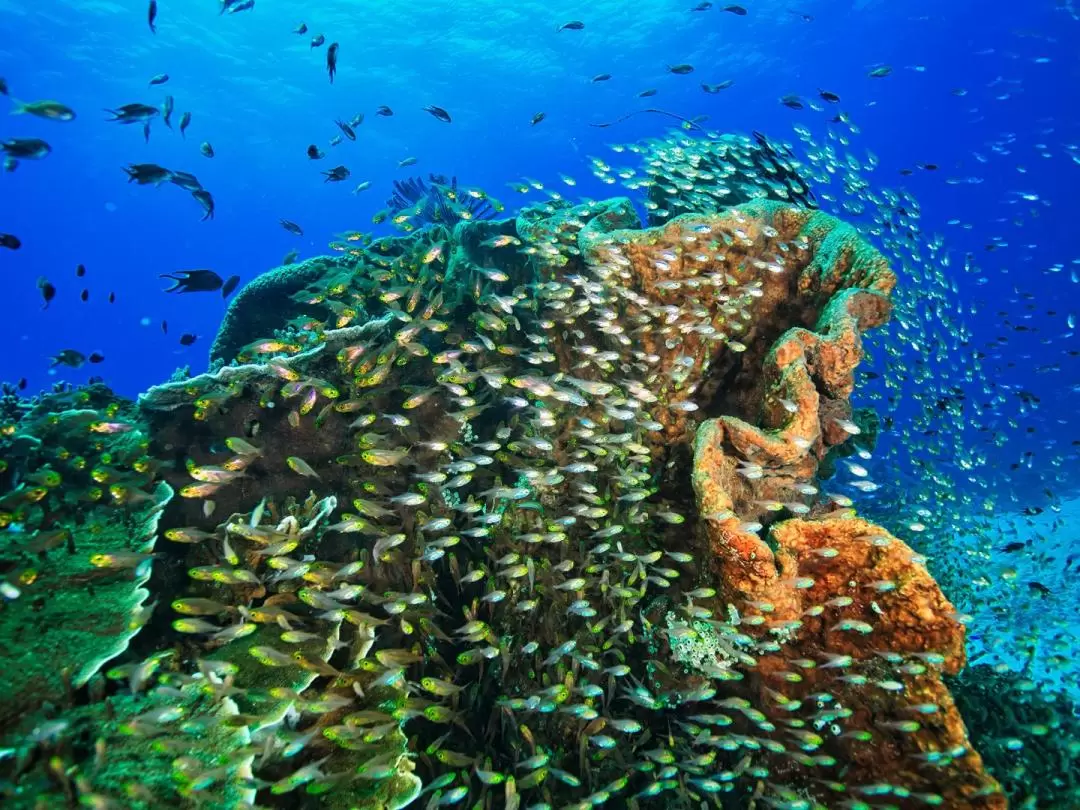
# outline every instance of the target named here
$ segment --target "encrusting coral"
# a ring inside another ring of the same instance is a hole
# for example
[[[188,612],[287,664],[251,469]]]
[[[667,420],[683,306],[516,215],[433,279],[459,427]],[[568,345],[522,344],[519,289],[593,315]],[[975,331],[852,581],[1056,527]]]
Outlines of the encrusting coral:
[[[59,731],[28,743],[10,796],[28,807],[30,791],[105,806],[126,794],[131,807],[312,806],[398,809],[425,793],[428,806],[615,806],[805,808],[895,800],[900,806],[1003,807],[997,785],[982,770],[940,676],[963,666],[963,628],[912,550],[817,491],[820,460],[859,434],[848,403],[862,332],[885,322],[894,278],[882,257],[842,222],[817,211],[770,199],[680,216],[643,229],[628,199],[574,205],[556,200],[507,220],[432,226],[402,238],[360,241],[289,294],[303,316],[281,301],[278,322],[254,335],[240,294],[214,351],[235,364],[149,390],[135,414],[157,477],[177,492],[160,515],[168,560],[151,582],[162,606],[111,682],[128,739],[107,729],[99,758],[126,761],[142,745],[169,759],[172,776],[139,793],[124,768],[95,770],[88,740]],[[45,760],[63,763],[63,780],[50,776]]]

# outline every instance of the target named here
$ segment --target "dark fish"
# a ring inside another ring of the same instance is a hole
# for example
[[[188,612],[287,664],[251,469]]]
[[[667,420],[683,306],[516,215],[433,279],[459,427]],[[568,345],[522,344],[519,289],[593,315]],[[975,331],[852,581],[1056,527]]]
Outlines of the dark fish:
[[[900,170],[900,174],[903,176],[911,176],[914,172],[910,169],[905,168]]]
[[[179,126],[179,130],[182,137],[185,137],[185,132],[191,121],[192,116],[190,112],[184,112],[180,119]]]
[[[85,276],[86,270],[85,266],[82,264],[78,264],[76,270],[76,276],[81,277]]]
[[[451,117],[447,111],[439,107],[432,105],[427,105],[423,109],[428,112],[437,119],[445,123],[451,123]]]
[[[302,22],[294,29],[293,33],[300,35],[307,33],[308,29],[306,23]]]
[[[612,74],[606,73],[602,73],[593,77],[590,81],[594,83],[607,81],[612,78]]]
[[[200,203],[204,210],[204,215],[200,221],[204,221],[214,218],[214,201],[211,194],[204,189],[199,189],[192,192],[192,196]]]
[[[12,234],[0,233],[0,247],[6,248],[12,250],[18,250],[21,246],[21,240],[16,236]]]
[[[667,70],[671,73],[678,75],[685,75],[693,72],[694,70],[692,65],[684,63],[673,65],[668,65]]]
[[[197,339],[197,335],[190,333],[185,333],[180,336],[179,343],[183,346],[190,346],[194,344]]]
[[[691,9],[692,12],[701,12],[706,11],[712,8],[713,4],[707,0],[701,3]]]
[[[936,164],[930,163],[925,164],[916,164],[918,167],[928,171],[935,171],[940,167]]]
[[[571,20],[557,27],[556,33],[566,30],[583,30],[585,26],[584,22],[577,20]]]
[[[220,276],[212,270],[204,269],[179,271],[169,274],[160,274],[159,277],[170,279],[174,284],[163,291],[167,292],[191,293],[196,292],[213,292],[222,288],[223,282]]]
[[[205,156],[212,159],[215,155],[214,150],[212,146],[209,142],[203,142],[200,146],[200,152]]]
[[[105,111],[113,115],[113,118],[107,120],[124,124],[141,123],[151,119],[160,112],[154,107],[139,103],[125,104],[117,109],[105,109]],[[171,96],[166,96],[166,118],[171,109]]]
[[[636,95],[640,98],[651,97],[657,95],[658,90],[654,88],[650,88],[642,91]]]
[[[9,93],[9,89],[5,79],[2,77],[0,77],[0,94],[7,96]]]
[[[236,13],[241,11],[253,9],[255,4],[255,0],[221,0],[222,7],[218,14],[231,13]]]
[[[44,303],[41,309],[47,309],[51,301],[55,298],[56,292],[55,286],[42,276],[37,281],[37,286],[41,293]]]
[[[139,164],[131,164],[123,169],[129,176],[129,182],[136,182],[141,185],[150,184],[157,186],[170,179],[173,173],[169,170],[156,164],[148,163],[143,163]]]
[[[51,358],[51,367],[54,368],[61,365],[77,369],[81,367],[86,361],[86,356],[76,350],[70,349],[64,349]]]
[[[531,125],[534,126],[542,121],[546,118],[546,113],[542,112],[538,112],[532,117],[531,121]]]
[[[350,174],[349,169],[342,165],[340,165],[329,170],[322,172],[326,178],[324,182],[339,182],[348,178]]]
[[[295,250],[288,252],[281,262],[282,265],[290,265],[294,263],[298,257],[299,253]]]
[[[722,11],[731,13],[738,16],[747,16],[747,9],[739,5],[731,5],[723,8]]]
[[[115,303],[116,299],[116,295],[115,292],[111,291],[108,297],[108,302],[111,304]]]
[[[0,143],[0,150],[12,158],[17,159],[40,159],[51,153],[51,147],[44,140],[33,138],[14,138]]]
[[[1042,596],[1049,596],[1053,591],[1045,585],[1037,581],[1032,580],[1027,583],[1028,587],[1033,591]]]
[[[336,120],[335,123],[348,139],[354,141],[357,139],[354,131],[350,125],[340,120]]]
[[[25,378],[20,378],[16,387],[20,390],[25,390],[28,385],[28,380]]]
[[[1009,553],[1021,550],[1026,547],[1026,543],[1021,541],[1015,541],[1009,543],[1000,550],[1004,553]]]
[[[174,107],[174,100],[171,95],[167,95],[164,100],[162,107],[163,120],[167,127],[172,128],[171,121],[171,117]]]
[[[168,332],[168,327],[167,320],[163,319],[161,323],[161,327],[163,334],[167,334]]]
[[[88,301],[89,293],[88,289],[83,289],[80,294],[80,299],[83,303]]]
[[[363,124],[364,118],[364,113],[359,113],[349,122],[349,126],[355,130],[358,127]]]
[[[326,155],[315,145],[313,144],[308,147],[306,151],[307,155],[310,159],[315,160],[321,159]]]
[[[385,105],[380,105],[376,111],[376,115],[382,116],[386,117],[393,116],[393,112],[391,108]]]
[[[93,352],[87,358],[89,362],[93,364],[97,364],[103,362],[105,359],[104,355],[98,352]]]
[[[820,89],[819,90],[819,95],[824,101],[832,103],[836,103],[840,101],[840,97],[836,94],[832,92]]]
[[[804,108],[803,102],[799,96],[795,95],[788,95],[780,98],[780,103],[791,109],[800,110]]]
[[[284,229],[298,236],[303,236],[303,232],[300,226],[293,222],[283,219],[279,219],[280,223]]]
[[[339,47],[339,43],[335,42],[328,47],[326,65],[330,83],[332,84],[337,71],[337,58]]]
[[[322,33],[314,36],[310,44],[310,48],[314,48],[319,47],[325,43],[325,37]]]
[[[157,16],[157,4],[156,0],[150,0],[148,11],[148,24],[152,33],[156,34],[156,28],[155,23]]]
[[[701,86],[706,93],[715,94],[729,88],[734,85],[734,80],[726,80],[716,84],[711,84],[703,83]]]
[[[872,78],[882,78],[890,75],[892,71],[892,67],[888,65],[884,65],[873,68],[867,75]]]
[[[147,143],[149,142],[151,130],[149,120],[143,124],[144,141]]]
[[[151,86],[160,85],[166,83],[169,79],[169,74],[158,74],[151,78],[149,85]]]
[[[221,292],[223,298],[227,298],[235,290],[239,283],[240,279],[239,275],[232,275],[223,284]]]
[[[170,181],[182,188],[189,191],[194,191],[202,188],[201,184],[198,180],[196,176],[190,173],[179,171],[171,173]]]

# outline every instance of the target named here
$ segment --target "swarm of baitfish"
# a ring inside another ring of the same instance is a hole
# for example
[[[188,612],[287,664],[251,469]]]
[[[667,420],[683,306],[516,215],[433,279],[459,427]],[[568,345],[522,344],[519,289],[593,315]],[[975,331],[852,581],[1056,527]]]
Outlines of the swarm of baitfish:
[[[863,758],[882,740],[907,733],[913,720],[871,731],[823,691],[801,711],[780,683],[764,686],[757,660],[791,639],[757,634],[752,608],[719,600],[712,570],[698,561],[689,446],[698,418],[749,400],[724,390],[723,379],[754,380],[753,364],[731,360],[739,355],[759,358],[787,326],[812,326],[837,291],[876,283],[846,249],[829,254],[828,237],[841,224],[774,204],[675,221],[666,229],[639,231],[630,206],[616,201],[528,212],[510,223],[479,223],[371,244],[349,277],[338,273],[298,295],[334,313],[364,308],[364,323],[315,322],[290,344],[269,337],[245,345],[236,366],[153,389],[140,400],[160,457],[172,457],[170,481],[181,495],[169,506],[166,537],[189,550],[194,599],[211,599],[217,620],[175,618],[186,643],[244,649],[267,672],[304,670],[322,692],[295,682],[293,710],[259,709],[256,698],[266,685],[239,672],[230,687],[251,727],[280,731],[252,776],[260,801],[282,780],[317,796],[401,776],[402,765],[377,747],[388,735],[404,732],[415,771],[435,807],[480,800],[559,806],[627,801],[668,804],[765,802],[795,808],[811,794],[861,801],[872,795],[919,793],[929,805],[941,794],[917,786],[843,783],[844,762],[818,751],[822,734],[858,736]],[[320,504],[337,504],[324,529],[304,539],[291,536],[257,504],[305,500],[313,490]],[[786,323],[773,304],[777,279],[805,298],[805,314]],[[821,508],[811,483],[792,479],[791,513]],[[275,755],[295,734],[306,740],[294,758]],[[327,658],[306,653],[301,645],[326,643]],[[747,459],[740,473],[749,480],[763,472]],[[828,649],[802,667],[830,664]],[[842,441],[844,416],[837,415],[833,441]],[[318,714],[295,709],[320,700]]]

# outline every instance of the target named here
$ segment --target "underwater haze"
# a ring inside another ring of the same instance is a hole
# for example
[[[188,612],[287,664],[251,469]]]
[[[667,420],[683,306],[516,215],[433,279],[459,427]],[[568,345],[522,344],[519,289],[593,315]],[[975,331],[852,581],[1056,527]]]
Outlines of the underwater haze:
[[[14,657],[0,681],[0,803],[7,807],[397,807],[1080,808],[1080,253],[1073,235],[1080,212],[1080,8],[1071,0],[1004,2],[701,0],[416,3],[247,0],[0,0],[0,193],[0,269],[6,289],[0,399],[0,634]]]

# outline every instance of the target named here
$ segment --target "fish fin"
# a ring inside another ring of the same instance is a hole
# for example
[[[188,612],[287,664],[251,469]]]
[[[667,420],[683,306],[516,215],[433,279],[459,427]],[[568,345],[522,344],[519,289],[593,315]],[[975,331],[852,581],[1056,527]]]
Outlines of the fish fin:
[[[9,114],[15,115],[24,114],[27,112],[27,105],[23,102],[11,96],[13,107]]]

